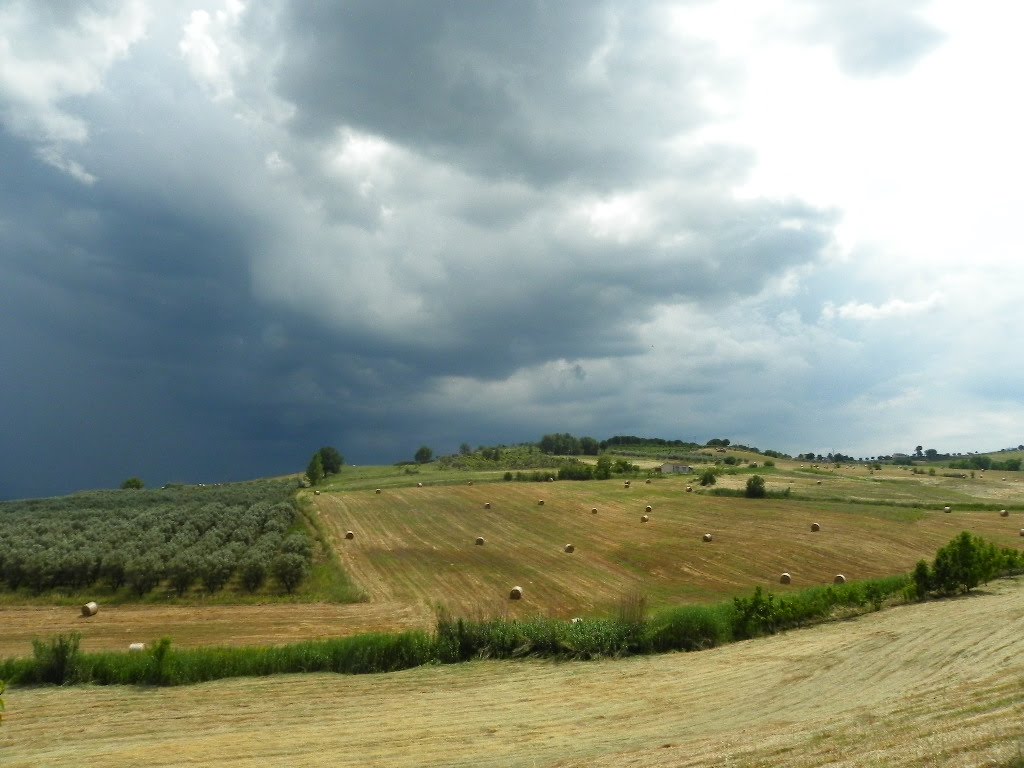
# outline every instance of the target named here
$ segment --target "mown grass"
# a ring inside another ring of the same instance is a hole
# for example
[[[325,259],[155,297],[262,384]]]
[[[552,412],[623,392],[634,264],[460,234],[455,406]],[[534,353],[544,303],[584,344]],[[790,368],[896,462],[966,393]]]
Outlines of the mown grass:
[[[435,632],[376,633],[273,647],[171,649],[169,639],[159,640],[145,653],[79,653],[77,635],[60,635],[48,642],[35,641],[33,657],[0,661],[0,678],[14,684],[185,685],[232,677],[312,672],[355,674],[389,672],[427,664],[445,664],[484,658],[502,659],[532,657],[581,660],[676,651],[694,651],[824,621],[841,609],[844,615],[878,609],[884,601],[905,596],[910,577],[897,577],[809,589],[779,597],[758,588],[752,596],[712,605],[679,607],[661,611],[649,619],[643,598],[633,595],[625,599],[616,618],[581,618],[569,622],[552,618],[468,620],[439,615]]]

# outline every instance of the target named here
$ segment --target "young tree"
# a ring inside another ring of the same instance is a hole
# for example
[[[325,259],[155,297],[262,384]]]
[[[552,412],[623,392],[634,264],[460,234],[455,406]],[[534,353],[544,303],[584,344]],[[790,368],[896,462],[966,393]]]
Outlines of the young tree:
[[[120,488],[123,489],[140,489],[144,488],[144,483],[139,477],[134,476],[122,481]]]
[[[766,494],[765,481],[760,475],[754,475],[747,479],[745,493],[746,497],[751,498],[764,498]]]
[[[310,461],[306,471],[306,475],[311,485],[315,486],[321,482],[324,478],[324,470],[321,456],[318,450],[313,456]]]
[[[472,449],[468,443],[463,442],[459,448],[459,454],[463,456],[467,456],[472,453]]]
[[[425,464],[430,462],[433,455],[432,449],[425,445],[422,445],[416,452],[414,456],[415,461],[420,464]]]
[[[319,449],[318,453],[321,459],[322,468],[325,475],[340,473],[344,463],[344,457],[334,447],[328,446],[324,446]]]
[[[711,468],[707,468],[700,474],[699,481],[701,486],[710,486],[716,484],[717,480],[715,471]]]
[[[241,580],[244,587],[248,592],[252,593],[259,589],[266,580],[267,572],[267,568],[263,559],[255,555],[250,555],[243,560],[240,566],[240,570]]]

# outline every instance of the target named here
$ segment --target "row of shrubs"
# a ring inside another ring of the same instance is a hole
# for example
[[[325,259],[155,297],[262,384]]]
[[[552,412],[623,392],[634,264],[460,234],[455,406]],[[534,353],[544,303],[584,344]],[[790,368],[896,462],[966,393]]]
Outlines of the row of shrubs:
[[[500,659],[534,657],[583,660],[681,650],[698,650],[822,621],[837,607],[879,608],[883,599],[901,594],[911,582],[906,576],[812,589],[781,597],[756,590],[753,596],[711,606],[688,606],[665,610],[648,619],[641,599],[626,600],[618,618],[586,618],[571,622],[550,618],[472,621],[441,615],[434,634],[416,631],[393,634],[378,633],[274,647],[171,649],[169,639],[160,640],[146,653],[81,653],[78,634],[60,635],[48,642],[34,641],[32,658],[10,659],[0,664],[0,677],[20,685],[73,683],[183,685],[230,677],[309,672],[365,673],[386,672],[427,664],[453,663],[482,658]]]
[[[965,531],[938,551],[932,564],[921,560],[912,576],[906,575],[806,589],[780,596],[757,588],[752,595],[709,606],[686,606],[663,610],[649,619],[643,599],[636,595],[624,601],[616,618],[585,618],[569,622],[551,618],[469,621],[440,614],[435,632],[378,633],[275,647],[171,649],[169,639],[161,639],[146,653],[80,653],[78,635],[60,635],[48,642],[34,641],[32,659],[10,659],[0,663],[0,678],[20,685],[65,683],[183,685],[230,677],[309,672],[364,673],[389,672],[425,664],[452,663],[481,658],[542,657],[579,660],[676,651],[700,650],[821,622],[841,612],[847,615],[878,609],[889,599],[908,601],[968,591],[996,576],[1024,571],[1024,553],[1007,548],[1001,549]]]

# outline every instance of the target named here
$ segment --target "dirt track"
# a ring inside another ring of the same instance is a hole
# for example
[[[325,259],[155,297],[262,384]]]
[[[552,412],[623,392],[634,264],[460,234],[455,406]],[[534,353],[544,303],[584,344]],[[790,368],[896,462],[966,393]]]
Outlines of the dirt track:
[[[81,766],[267,766],[580,766],[721,766],[746,767],[980,766],[1008,760],[1024,742],[1024,582],[996,583],[987,594],[893,609],[861,618],[697,653],[580,663],[482,662],[363,677],[320,675],[225,681],[192,687],[152,690],[125,688],[16,689],[10,692],[0,742],[5,768]]]

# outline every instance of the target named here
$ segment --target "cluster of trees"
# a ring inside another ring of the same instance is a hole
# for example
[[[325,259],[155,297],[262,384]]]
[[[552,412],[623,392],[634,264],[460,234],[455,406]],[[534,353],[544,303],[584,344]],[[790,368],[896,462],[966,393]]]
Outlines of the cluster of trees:
[[[614,458],[604,453],[598,459],[595,465],[576,460],[564,461],[558,470],[558,480],[594,480],[608,479],[614,474],[635,474],[639,472],[639,467],[622,458]]]
[[[997,471],[1020,471],[1022,463],[1021,459],[1008,459],[1001,461],[995,460],[988,456],[978,456],[976,455],[962,460],[950,462],[948,466],[953,469],[987,470],[989,469]]]
[[[646,438],[634,436],[629,436],[617,435],[601,441],[599,445],[602,450],[615,446],[643,446],[666,447],[694,449],[701,447],[696,443],[679,440],[667,440],[659,438]]]
[[[221,590],[233,579],[248,592],[260,590],[271,576],[289,593],[299,586],[310,570],[312,543],[304,531],[294,530],[298,515],[289,501],[295,485],[286,481],[261,481],[204,488],[178,488],[147,491],[128,496],[115,492],[97,492],[58,498],[3,503],[0,510],[0,587],[11,591],[27,588],[36,593],[55,589],[78,590],[105,587],[115,592],[125,587],[141,597],[161,584],[181,596],[198,584],[211,594]]]
[[[945,595],[967,592],[1004,573],[1019,572],[1024,566],[1024,553],[1010,548],[997,548],[994,544],[965,531],[937,552],[932,564],[922,560],[917,563],[913,575],[918,599],[924,599],[932,592]]]
[[[340,473],[344,463],[344,458],[334,447],[324,446],[315,452],[307,465],[306,476],[310,484],[315,486],[321,482],[328,476]]]
[[[597,440],[591,437],[582,437],[578,438],[568,433],[545,434],[538,443],[538,447],[542,453],[550,455],[565,455],[569,456],[584,455],[598,455],[601,450],[601,445]]]

